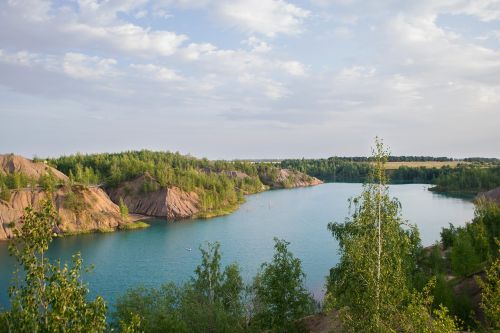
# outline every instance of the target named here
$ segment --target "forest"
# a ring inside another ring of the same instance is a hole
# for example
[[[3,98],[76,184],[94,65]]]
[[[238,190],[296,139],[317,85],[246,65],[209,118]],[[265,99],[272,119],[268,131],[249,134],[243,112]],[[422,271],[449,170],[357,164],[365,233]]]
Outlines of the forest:
[[[396,169],[386,170],[389,183],[396,184],[421,183],[437,185],[432,190],[443,192],[452,192],[476,194],[500,186],[500,163],[497,159],[477,158],[469,158],[460,163],[455,167],[444,166],[439,168],[435,167],[421,167],[400,166]],[[303,172],[327,182],[366,182],[373,166],[372,158],[365,157],[332,157],[327,159],[290,159],[281,161],[280,166],[284,168],[290,168]],[[388,157],[388,162],[413,162],[451,161],[451,158],[413,157]]]

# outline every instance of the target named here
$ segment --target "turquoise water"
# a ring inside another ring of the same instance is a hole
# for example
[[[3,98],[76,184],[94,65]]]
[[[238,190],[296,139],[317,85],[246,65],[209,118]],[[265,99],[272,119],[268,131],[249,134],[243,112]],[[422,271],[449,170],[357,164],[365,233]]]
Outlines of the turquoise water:
[[[85,264],[92,264],[96,267],[91,274],[85,275],[85,280],[89,283],[92,296],[101,295],[112,305],[118,294],[135,285],[157,286],[167,281],[182,282],[188,280],[199,261],[198,245],[207,241],[220,241],[224,263],[237,261],[247,282],[254,276],[262,262],[271,260],[273,253],[273,237],[279,237],[291,242],[290,248],[294,255],[300,258],[307,276],[306,285],[318,299],[322,297],[325,277],[338,260],[337,245],[326,228],[329,221],[343,221],[348,214],[347,198],[360,194],[361,184],[331,183],[314,187],[271,191],[247,197],[247,202],[236,212],[228,216],[205,220],[192,220],[173,223],[157,220],[147,229],[101,234],[89,234],[56,239],[48,251],[51,258],[70,259],[73,253],[81,251]],[[391,195],[398,197],[403,205],[403,217],[419,227],[423,244],[428,245],[439,239],[440,230],[450,222],[460,226],[473,217],[473,206],[471,202],[430,192],[425,185],[394,185],[390,187]],[[0,306],[8,306],[7,289],[15,266],[7,251],[7,242],[0,242]],[[192,252],[185,249],[192,248]]]

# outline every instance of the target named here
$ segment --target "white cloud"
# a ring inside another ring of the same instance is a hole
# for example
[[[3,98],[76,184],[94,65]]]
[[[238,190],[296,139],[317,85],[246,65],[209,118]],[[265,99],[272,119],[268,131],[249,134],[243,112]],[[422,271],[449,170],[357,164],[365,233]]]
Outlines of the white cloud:
[[[479,18],[480,20],[488,22],[489,21],[500,20],[500,1],[496,0],[471,0],[467,1],[461,0],[463,1],[455,1],[450,5],[452,13],[461,14],[465,14],[475,16]]]
[[[74,78],[81,79],[100,79],[108,76],[112,76],[116,75],[114,68],[117,63],[116,59],[105,58],[107,59],[100,58],[96,56],[89,56],[79,53],[66,53],[64,57],[63,64],[64,73]]]
[[[180,51],[181,56],[187,60],[191,60],[191,61],[199,59],[201,55],[213,53],[217,48],[213,45],[209,43],[198,44],[196,43],[191,43],[186,47],[181,50]]]
[[[242,44],[247,45],[251,48],[252,51],[260,53],[264,53],[268,52],[272,50],[272,47],[266,42],[254,36],[252,36],[247,39],[242,41]]]
[[[301,63],[297,61],[286,61],[281,63],[281,65],[285,71],[291,75],[296,76],[303,76],[307,73],[306,72],[305,66]]]
[[[157,80],[162,81],[175,81],[180,80],[183,78],[173,70],[169,68],[163,66],[159,66],[151,64],[131,64],[130,67],[138,71],[143,75],[147,77],[151,77]]]
[[[278,34],[286,34],[291,35],[296,34],[302,31],[302,23],[310,14],[310,12],[299,7],[281,0],[235,0],[231,1],[225,1],[216,7],[219,15],[231,25],[251,34],[258,33],[263,35],[272,37]]]
[[[65,30],[70,33],[80,35],[84,38],[99,42],[103,42],[115,49],[127,52],[136,53],[145,56],[159,55],[166,56],[174,54],[182,43],[187,40],[187,36],[183,35],[179,35],[173,32],[165,31],[152,31],[133,24],[124,24],[120,25],[95,27],[84,24],[74,24],[68,26]]]

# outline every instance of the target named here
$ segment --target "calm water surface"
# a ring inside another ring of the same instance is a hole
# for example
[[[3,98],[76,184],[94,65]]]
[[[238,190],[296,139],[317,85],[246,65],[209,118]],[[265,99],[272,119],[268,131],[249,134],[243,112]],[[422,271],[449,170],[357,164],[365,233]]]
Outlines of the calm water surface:
[[[56,239],[48,251],[51,258],[70,259],[73,253],[80,251],[86,264],[94,264],[95,270],[84,278],[90,284],[91,296],[102,295],[110,305],[114,303],[115,297],[128,288],[136,285],[157,286],[167,281],[182,282],[188,280],[200,259],[198,245],[208,241],[220,241],[223,254],[222,259],[223,263],[238,261],[246,281],[250,281],[262,262],[271,260],[273,253],[273,237],[279,237],[291,242],[290,248],[296,257],[300,258],[307,276],[306,284],[318,299],[322,297],[325,278],[330,268],[338,262],[337,245],[325,226],[332,221],[343,221],[348,214],[347,199],[361,192],[361,184],[332,183],[308,188],[270,191],[247,197],[247,202],[236,212],[228,216],[205,220],[192,220],[166,224],[160,220],[152,222],[152,226],[148,229],[101,234],[89,234]],[[424,245],[429,245],[438,240],[441,228],[451,222],[457,225],[462,225],[473,217],[473,206],[471,202],[433,193],[427,190],[427,185],[412,184],[408,185],[394,185],[390,187],[390,195],[398,197],[402,204],[404,218],[418,225]],[[7,242],[0,242],[0,306],[8,306],[7,289],[16,263],[7,254]],[[192,248],[192,252],[185,249]]]

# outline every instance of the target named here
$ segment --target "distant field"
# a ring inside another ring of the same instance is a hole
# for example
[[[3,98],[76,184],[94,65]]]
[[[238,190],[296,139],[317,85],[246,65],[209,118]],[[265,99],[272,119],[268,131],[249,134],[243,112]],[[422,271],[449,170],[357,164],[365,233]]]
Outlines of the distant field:
[[[444,166],[448,166],[453,168],[457,166],[459,163],[464,164],[467,162],[449,161],[445,161],[441,162],[435,161],[424,161],[422,162],[387,162],[386,167],[387,170],[398,169],[400,166],[413,167],[438,168],[440,168]]]

